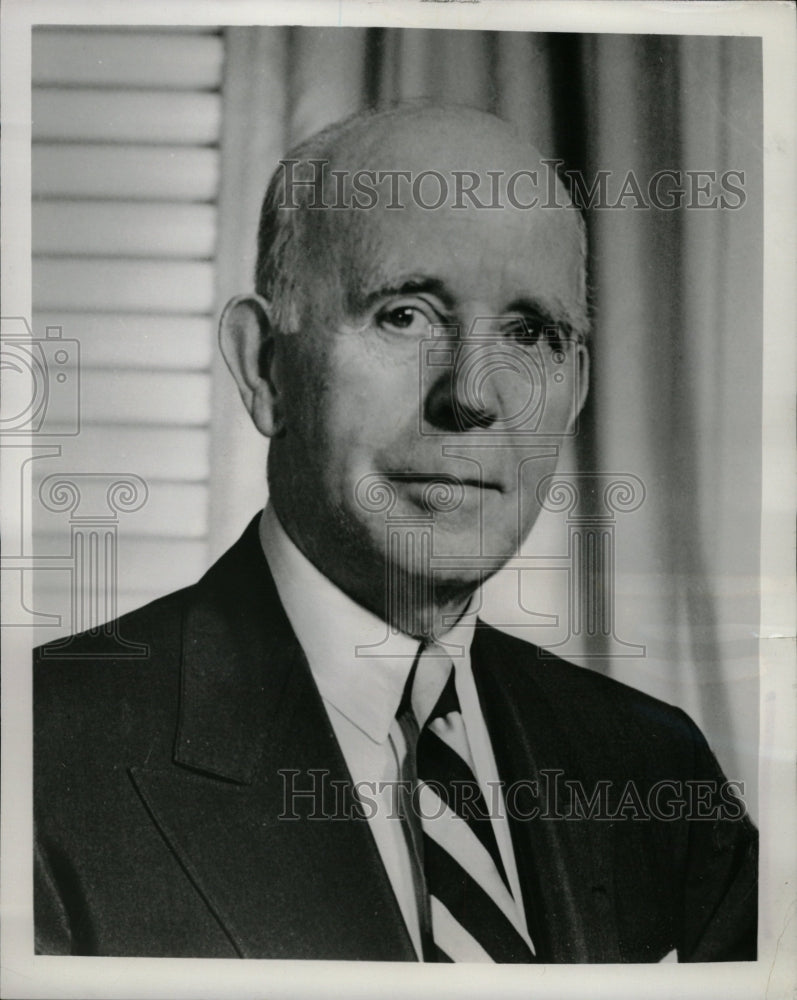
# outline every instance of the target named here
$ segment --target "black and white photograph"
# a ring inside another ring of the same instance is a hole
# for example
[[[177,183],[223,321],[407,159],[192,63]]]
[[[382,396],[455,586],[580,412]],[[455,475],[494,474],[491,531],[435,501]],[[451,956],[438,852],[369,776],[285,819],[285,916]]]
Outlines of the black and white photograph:
[[[3,13],[2,282],[3,709],[2,930],[4,997],[236,997],[331,995],[579,996],[790,997],[795,986],[794,345],[794,4],[498,3],[9,3]]]

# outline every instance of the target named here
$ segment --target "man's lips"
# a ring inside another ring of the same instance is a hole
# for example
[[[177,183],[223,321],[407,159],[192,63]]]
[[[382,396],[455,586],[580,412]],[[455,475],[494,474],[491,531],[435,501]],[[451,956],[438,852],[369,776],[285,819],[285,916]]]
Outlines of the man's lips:
[[[459,486],[502,492],[506,492],[503,484],[497,480],[487,478],[483,479],[470,476],[458,476],[452,473],[434,472],[426,473],[414,471],[409,472],[392,472],[386,473],[386,478],[394,483],[415,484],[426,486],[434,484],[443,484],[455,488]]]

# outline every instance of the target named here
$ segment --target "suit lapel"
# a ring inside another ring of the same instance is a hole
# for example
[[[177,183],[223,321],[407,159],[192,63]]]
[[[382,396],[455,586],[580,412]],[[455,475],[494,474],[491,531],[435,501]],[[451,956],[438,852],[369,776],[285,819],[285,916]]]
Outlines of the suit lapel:
[[[480,624],[474,640],[472,659],[475,679],[493,747],[499,774],[506,790],[516,788],[516,793],[508,793],[511,833],[527,917],[540,961],[563,963],[621,961],[614,911],[608,830],[606,821],[556,818],[565,811],[556,794],[557,782],[563,778],[587,778],[589,771],[581,766],[573,741],[561,724],[561,706],[554,707],[534,678],[537,648],[522,643]],[[525,818],[535,807],[535,818]]]
[[[255,520],[239,543],[198,583],[184,619],[181,701],[173,767],[167,770],[134,769],[132,775],[141,796],[164,837],[239,955],[246,957],[415,960],[413,947],[366,820],[360,815],[346,766],[302,651],[284,614],[259,544]]]

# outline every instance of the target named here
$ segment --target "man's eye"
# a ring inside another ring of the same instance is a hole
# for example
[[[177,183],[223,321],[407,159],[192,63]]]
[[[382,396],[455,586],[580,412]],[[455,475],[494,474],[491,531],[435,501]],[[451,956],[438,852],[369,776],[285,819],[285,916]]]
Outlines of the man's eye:
[[[540,325],[533,320],[522,317],[517,317],[508,320],[501,326],[501,332],[505,338],[515,340],[521,342],[537,342],[540,338]]]
[[[551,321],[535,316],[521,316],[507,320],[502,326],[502,333],[505,338],[514,340],[520,343],[529,344],[546,343],[552,346],[558,346],[561,340],[561,334],[556,324]]]
[[[413,332],[424,333],[432,321],[421,309],[415,306],[403,305],[382,310],[378,315],[377,319],[380,325],[387,328],[405,332]]]

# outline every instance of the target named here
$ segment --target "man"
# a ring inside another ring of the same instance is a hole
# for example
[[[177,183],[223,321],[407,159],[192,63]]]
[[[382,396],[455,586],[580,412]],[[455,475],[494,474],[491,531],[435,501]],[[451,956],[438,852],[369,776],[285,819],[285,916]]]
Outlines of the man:
[[[236,545],[195,585],[122,619],[121,634],[149,649],[146,657],[126,659],[113,651],[112,635],[78,637],[66,662],[41,651],[36,668],[37,936],[42,953],[507,962],[656,962],[675,951],[682,962],[755,958],[756,836],[696,727],[681,712],[479,623],[478,587],[515,552],[537,519],[543,482],[584,400],[587,378],[584,226],[558,182],[553,197],[538,154],[492,115],[425,106],[361,115],[313,136],[286,159],[268,189],[261,218],[256,293],[232,300],[221,321],[221,346],[253,421],[271,441],[268,464],[269,504]]]

